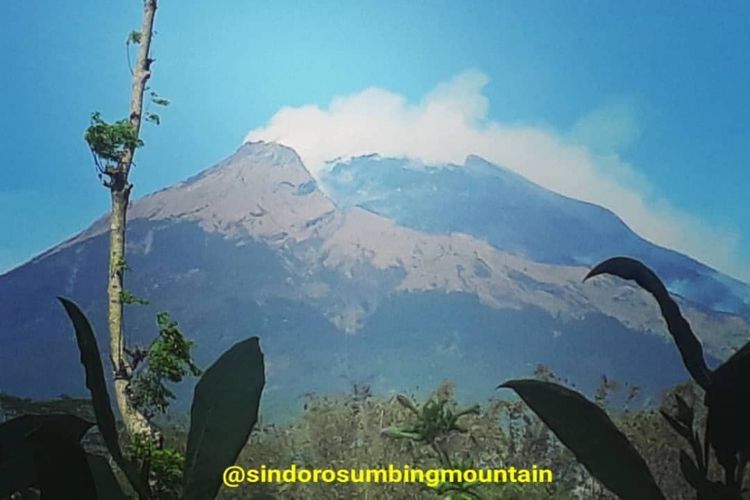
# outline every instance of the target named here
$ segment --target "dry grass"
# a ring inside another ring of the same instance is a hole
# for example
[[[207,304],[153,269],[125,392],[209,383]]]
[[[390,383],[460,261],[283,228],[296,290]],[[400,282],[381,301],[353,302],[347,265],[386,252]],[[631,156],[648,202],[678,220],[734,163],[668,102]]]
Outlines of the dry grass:
[[[350,394],[336,397],[308,395],[302,416],[285,426],[266,425],[256,429],[237,460],[244,467],[284,469],[295,463],[298,468],[337,468],[354,469],[385,468],[389,465],[428,469],[441,466],[438,455],[432,447],[425,443],[386,437],[380,432],[385,428],[414,423],[415,415],[393,398],[374,397],[366,386],[355,386]],[[464,416],[458,421],[467,432],[452,432],[438,439],[439,446],[454,463],[470,464],[475,468],[530,467],[534,465],[553,470],[555,481],[548,485],[482,485],[476,491],[480,498],[493,499],[577,498],[596,499],[612,498],[575,460],[571,453],[561,445],[540,420],[521,401],[494,399],[481,406],[478,413]],[[608,402],[611,394],[621,390],[616,383],[604,382],[594,399],[609,410],[615,421],[645,458],[661,488],[669,499],[693,498],[694,494],[682,477],[679,469],[678,452],[688,447],[671,429],[661,415],[653,409],[632,410],[621,404],[618,409]],[[235,489],[222,488],[218,499],[249,499],[263,493],[285,499],[419,499],[442,498],[433,490],[417,484],[334,484],[297,483],[291,484],[244,485]],[[0,409],[5,418],[27,413],[72,413],[93,420],[90,406],[86,400],[67,399],[39,402],[4,396],[0,400]],[[694,386],[679,386],[665,395],[663,408],[673,413],[673,393],[679,393],[700,411],[702,394]],[[174,425],[165,433],[169,444],[179,449],[184,447],[185,427]],[[455,410],[456,406],[451,385],[444,383],[431,395]],[[103,451],[95,432],[87,437],[87,448]],[[545,370],[539,370],[536,377],[557,381],[554,375]],[[705,413],[696,410],[696,421],[704,422]],[[417,407],[425,402],[409,397]],[[719,478],[714,459],[713,477]]]

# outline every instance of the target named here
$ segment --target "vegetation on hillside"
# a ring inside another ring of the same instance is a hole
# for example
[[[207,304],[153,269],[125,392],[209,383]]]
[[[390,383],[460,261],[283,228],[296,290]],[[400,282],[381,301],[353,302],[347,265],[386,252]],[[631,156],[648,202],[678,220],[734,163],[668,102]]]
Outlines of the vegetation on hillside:
[[[298,467],[341,468],[378,468],[389,464],[425,468],[442,467],[440,455],[429,445],[412,440],[389,438],[383,431],[388,428],[408,426],[416,422],[415,414],[396,398],[373,395],[367,385],[354,385],[350,393],[342,395],[306,395],[302,414],[287,425],[258,423],[236,461],[244,467],[286,468],[295,463]],[[480,468],[527,467],[535,464],[553,470],[555,482],[548,484],[486,484],[473,488],[474,498],[492,499],[559,498],[611,499],[616,497],[605,489],[522,401],[501,394],[479,406],[477,411],[461,416],[460,425],[466,432],[453,431],[439,437],[438,442],[453,462]],[[694,498],[693,490],[680,472],[679,451],[690,452],[689,444],[681,441],[660,412],[676,413],[676,394],[691,405],[701,399],[702,391],[697,385],[686,383],[664,394],[661,408],[641,407],[634,404],[635,388],[603,377],[592,400],[605,409],[647,462],[656,482],[668,499]],[[328,498],[414,499],[447,497],[432,489],[416,484],[295,484],[243,485],[234,489],[220,488],[218,498],[256,498],[260,493],[286,499]],[[6,419],[21,414],[71,413],[90,419],[93,411],[87,400],[67,398],[38,402],[0,395],[0,410]],[[446,381],[427,398],[401,395],[418,408],[428,401],[442,402],[448,409],[459,409],[453,395],[453,384]],[[166,447],[185,453],[186,429],[184,422],[168,421],[161,425]],[[107,452],[95,429],[84,437],[84,448],[93,453]],[[556,383],[563,382],[541,365],[536,371],[536,379]],[[705,411],[695,416],[697,423],[705,422]],[[712,473],[719,473],[718,463],[712,463]]]

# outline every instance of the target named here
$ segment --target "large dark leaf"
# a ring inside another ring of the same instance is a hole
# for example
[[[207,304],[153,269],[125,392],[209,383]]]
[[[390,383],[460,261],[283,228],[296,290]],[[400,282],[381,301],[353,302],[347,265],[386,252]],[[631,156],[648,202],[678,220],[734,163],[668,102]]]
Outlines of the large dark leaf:
[[[718,462],[730,469],[734,467],[736,452],[750,450],[750,428],[747,424],[750,419],[750,342],[744,346],[713,372],[709,370],[703,357],[702,347],[663,284],[655,273],[637,260],[621,257],[617,257],[603,262],[592,269],[585,279],[604,273],[611,274],[634,281],[640,286],[651,293],[657,300],[670,332],[674,338],[682,355],[683,361],[694,380],[706,390],[705,402],[708,408],[708,440],[717,453]]]
[[[257,420],[260,398],[265,381],[263,356],[256,336],[236,344],[223,354],[203,375],[197,384],[191,410],[191,420],[187,446],[184,480],[184,500],[199,500],[214,499],[221,484],[223,470],[234,463]]]
[[[98,498],[102,500],[126,500],[126,497],[121,488],[114,474],[106,457],[99,455],[87,454],[86,458],[94,481]]]
[[[705,479],[698,469],[698,467],[693,460],[684,450],[680,450],[679,455],[680,468],[685,479],[695,490],[699,490],[703,488],[703,483]]]
[[[732,455],[737,452],[750,449],[750,390],[750,343],[739,350],[724,363],[715,370],[711,387],[706,394],[706,404],[709,410],[709,440],[717,451],[720,459],[723,454]]]
[[[693,430],[665,411],[661,410],[660,412],[667,422],[677,433],[683,437],[688,440],[692,439],[693,435]]]
[[[23,415],[4,422],[0,424],[0,464],[11,457],[18,446],[26,446],[27,437],[42,427],[49,433],[53,433],[79,442],[93,424],[73,415],[63,414],[49,414],[47,415]]]
[[[720,482],[707,480],[704,476],[698,469],[698,467],[690,456],[684,451],[680,449],[679,456],[680,467],[685,480],[698,492],[698,498],[714,500],[740,500],[741,496],[735,491]]]
[[[655,500],[664,498],[644,460],[624,435],[617,428],[603,410],[576,392],[553,383],[534,380],[512,380],[500,386],[513,389],[541,419],[560,440],[568,448],[573,452],[579,462],[608,489],[625,500]]]
[[[704,359],[702,347],[687,321],[682,315],[678,306],[670,296],[665,286],[654,272],[638,260],[625,257],[616,257],[607,260],[595,266],[583,280],[602,274],[611,274],[627,280],[633,280],[642,288],[650,293],[656,299],[669,330],[680,352],[685,366],[692,377],[702,388],[707,389],[711,382],[711,372]]]
[[[97,495],[95,485],[88,464],[85,453],[80,443],[65,435],[60,435],[41,427],[35,431],[27,438],[33,450],[34,462],[36,470],[37,484],[41,492],[41,500],[66,500],[70,499],[87,500],[97,500]]]
[[[26,441],[27,436],[41,425],[42,417],[37,415],[26,415],[6,421],[0,424],[0,498],[8,497],[14,492],[24,490],[36,484],[37,480],[33,452]]]
[[[80,442],[84,434],[94,425],[73,415],[53,414],[51,415],[25,415],[0,424],[0,497],[5,497],[16,491],[21,491],[33,486],[40,488],[43,499],[69,498],[92,499],[96,498],[91,477]]]
[[[0,461],[0,498],[9,498],[13,492],[22,491],[36,484],[37,480],[33,452],[29,447],[16,448],[12,456]]]
[[[86,385],[92,395],[92,402],[98,426],[108,450],[117,464],[123,471],[134,488],[144,497],[148,496],[147,492],[134,467],[123,455],[120,446],[113,413],[105,381],[104,374],[97,342],[91,326],[87,318],[77,305],[68,299],[58,297],[70,319],[73,325],[77,342],[81,355],[81,362],[85,369],[86,377]]]

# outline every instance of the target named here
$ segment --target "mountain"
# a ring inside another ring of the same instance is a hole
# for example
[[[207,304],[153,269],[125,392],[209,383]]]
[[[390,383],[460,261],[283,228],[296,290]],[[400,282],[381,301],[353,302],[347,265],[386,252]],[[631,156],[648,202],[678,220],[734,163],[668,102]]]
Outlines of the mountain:
[[[687,378],[651,297],[620,279],[600,278],[583,284],[585,251],[593,259],[624,253],[617,248],[651,248],[660,266],[670,271],[670,283],[686,287],[678,300],[713,360],[725,357],[748,338],[750,326],[742,304],[745,286],[677,253],[648,244],[629,231],[615,216],[599,207],[563,198],[475,157],[464,166],[415,166],[404,160],[365,157],[334,165],[323,181],[324,192],[293,150],[277,143],[247,143],[226,160],[188,180],[135,201],[129,210],[126,289],[151,301],[149,306],[127,306],[126,330],[133,341],[142,345],[154,337],[156,311],[168,310],[197,345],[196,360],[204,367],[238,339],[258,334],[267,359],[268,382],[263,401],[265,415],[281,419],[300,409],[302,395],[311,391],[345,391],[355,382],[371,384],[375,391],[430,390],[445,378],[456,382],[459,398],[483,401],[505,377],[529,375],[540,362],[584,388],[593,388],[602,374],[638,385],[651,393]],[[78,235],[0,277],[0,391],[31,397],[86,394],[71,327],[54,296],[64,295],[78,302],[90,317],[104,347],[107,253],[106,217]],[[714,278],[725,302],[694,288]],[[189,384],[178,389],[184,404]]]
[[[713,310],[738,314],[750,319],[750,286],[716,271],[686,256],[654,244],[640,237],[612,212],[599,206],[566,197],[542,188],[510,170],[492,164],[476,156],[469,156],[463,165],[426,166],[413,161],[368,155],[343,162],[332,162],[322,177],[322,188],[342,207],[358,206],[392,219],[405,226],[434,234],[458,232],[466,233],[488,242],[498,249],[549,264],[591,266],[614,255],[627,255],[648,263],[667,284],[670,290]]]

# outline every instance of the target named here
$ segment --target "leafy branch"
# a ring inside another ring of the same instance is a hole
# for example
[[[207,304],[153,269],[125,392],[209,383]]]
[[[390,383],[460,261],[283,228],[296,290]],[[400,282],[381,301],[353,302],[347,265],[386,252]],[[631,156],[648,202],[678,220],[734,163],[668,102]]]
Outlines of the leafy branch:
[[[128,351],[134,369],[140,364],[141,369],[135,372],[128,389],[128,395],[133,405],[137,408],[149,419],[153,418],[157,413],[165,413],[171,400],[175,398],[174,393],[166,386],[166,382],[179,383],[189,374],[195,376],[199,376],[203,373],[195,364],[190,355],[195,343],[186,339],[176,322],[172,320],[168,313],[162,312],[157,315],[157,322],[159,329],[159,335],[145,351],[137,349],[133,351]]]
[[[93,112],[91,116],[91,125],[87,128],[84,137],[91,151],[100,179],[106,174],[111,179],[103,184],[110,188],[116,177],[121,176],[125,173],[122,163],[127,153],[143,146],[143,142],[138,136],[138,132],[128,119],[123,119],[110,123],[103,120],[99,112]]]
[[[396,400],[399,404],[408,410],[416,417],[416,421],[405,425],[386,428],[380,432],[384,436],[397,439],[406,439],[427,444],[436,453],[441,464],[446,469],[464,469],[473,468],[473,464],[450,457],[440,442],[454,432],[464,433],[468,431],[457,422],[460,418],[470,414],[478,415],[480,410],[479,404],[463,409],[452,409],[446,398],[436,397],[430,398],[419,408],[407,397],[403,395],[397,395]],[[479,485],[478,483],[454,482],[443,482],[431,489],[443,498],[452,499],[475,499],[480,498],[475,490]]]
[[[137,296],[126,290],[120,291],[120,300],[123,304],[128,305],[148,305],[150,301]]]

